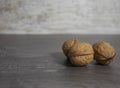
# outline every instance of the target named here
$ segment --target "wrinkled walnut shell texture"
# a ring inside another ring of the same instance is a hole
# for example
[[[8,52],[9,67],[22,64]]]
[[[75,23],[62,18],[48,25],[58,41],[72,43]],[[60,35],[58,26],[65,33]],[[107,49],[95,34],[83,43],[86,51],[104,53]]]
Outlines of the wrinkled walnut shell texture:
[[[72,39],[70,40],[65,41],[62,47],[63,51],[66,57],[67,56],[68,58],[68,53],[72,46],[75,46],[73,45],[79,41],[75,39]]]
[[[90,63],[93,59],[94,55],[92,54],[88,55],[81,56],[71,57],[70,59],[71,63],[76,66],[84,66]]]
[[[71,63],[76,66],[84,66],[88,64],[92,61],[94,56],[93,57],[94,52],[92,46],[88,43],[80,42],[80,41],[75,39],[75,41],[73,38],[72,40],[68,40],[63,44],[63,48],[62,48],[64,53],[67,57],[68,58],[69,58]]]
[[[94,53],[95,51],[94,58],[99,64],[106,65],[110,64],[113,60],[115,56],[116,52],[114,48],[112,47],[113,46],[108,43],[103,41],[101,41],[96,43],[93,45]]]

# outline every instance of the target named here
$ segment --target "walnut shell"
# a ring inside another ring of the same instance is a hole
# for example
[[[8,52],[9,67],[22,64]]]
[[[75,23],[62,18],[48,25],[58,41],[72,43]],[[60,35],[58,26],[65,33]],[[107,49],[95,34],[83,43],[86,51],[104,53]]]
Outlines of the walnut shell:
[[[89,43],[81,42],[77,41],[79,40],[67,40],[69,41],[65,41],[65,43],[63,45],[63,51],[65,55],[69,58],[71,63],[75,66],[84,66],[88,64],[92,61],[94,56],[94,52],[92,47]]]
[[[93,54],[89,54],[87,55],[79,56],[71,57],[70,60],[71,63],[76,66],[84,66],[88,65],[91,61],[93,61],[94,54],[93,56]]]
[[[93,45],[94,53],[95,51],[94,57],[96,58],[94,58],[99,64],[106,65],[110,64],[113,60],[115,56],[116,52],[114,48],[112,47],[113,46],[108,43],[103,41],[101,41],[96,43]]]
[[[66,41],[65,41],[62,47],[63,53],[66,54],[64,55],[68,57],[68,53],[72,46],[74,46],[74,44],[75,44],[80,41],[76,39],[70,39]]]
[[[71,57],[78,56],[89,55],[94,53],[92,46],[88,43],[82,42],[79,42],[75,43],[73,47],[69,50],[68,56]]]

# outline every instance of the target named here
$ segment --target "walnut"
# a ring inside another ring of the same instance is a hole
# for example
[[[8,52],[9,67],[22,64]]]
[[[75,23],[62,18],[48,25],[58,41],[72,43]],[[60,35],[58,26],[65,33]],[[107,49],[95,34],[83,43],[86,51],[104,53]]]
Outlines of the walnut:
[[[65,41],[64,45],[63,43],[63,48],[62,48],[64,53],[67,57],[68,58],[69,58],[71,63],[75,66],[84,66],[88,64],[92,61],[94,56],[94,52],[92,47],[89,43],[81,42],[80,41],[75,39],[76,40],[72,39],[70,40]]]
[[[114,58],[116,54],[116,53],[115,49],[112,47],[113,46],[108,43],[103,41],[101,41],[96,43],[93,45],[94,53],[95,51],[94,57],[96,58],[94,58],[99,64],[106,65],[110,64],[114,59]]]
[[[69,58],[68,55],[68,53],[72,46],[73,46],[78,42],[80,41],[76,39],[70,39],[66,41],[65,41],[62,47],[63,52],[65,55],[65,57],[66,55],[68,59]]]

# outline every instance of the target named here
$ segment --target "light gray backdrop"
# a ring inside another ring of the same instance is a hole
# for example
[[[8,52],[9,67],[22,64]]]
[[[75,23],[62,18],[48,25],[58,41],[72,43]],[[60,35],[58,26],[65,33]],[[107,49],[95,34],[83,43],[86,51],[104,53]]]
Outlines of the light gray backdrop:
[[[35,34],[35,33],[39,34],[64,33],[68,33],[93,34],[103,34],[101,33],[108,34],[120,34],[120,0],[0,0],[0,33],[6,33],[29,34]]]

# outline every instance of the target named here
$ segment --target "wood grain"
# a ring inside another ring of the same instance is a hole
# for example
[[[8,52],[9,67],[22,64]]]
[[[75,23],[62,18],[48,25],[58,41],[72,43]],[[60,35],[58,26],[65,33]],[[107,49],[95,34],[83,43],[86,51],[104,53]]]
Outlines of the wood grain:
[[[119,88],[120,86],[120,58],[119,60],[120,53],[119,55],[120,49],[119,47],[120,43],[120,35],[0,35],[0,88]],[[64,41],[75,36],[82,41],[87,41],[91,43],[92,44],[99,40],[102,40],[110,42],[116,49],[117,50],[117,54],[114,62],[108,66],[104,66],[98,65],[94,62],[90,64],[86,67],[72,67],[68,62],[66,58],[62,52],[61,47]]]

